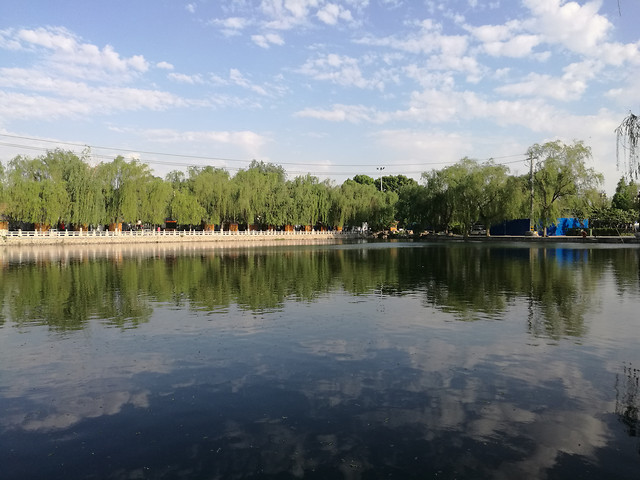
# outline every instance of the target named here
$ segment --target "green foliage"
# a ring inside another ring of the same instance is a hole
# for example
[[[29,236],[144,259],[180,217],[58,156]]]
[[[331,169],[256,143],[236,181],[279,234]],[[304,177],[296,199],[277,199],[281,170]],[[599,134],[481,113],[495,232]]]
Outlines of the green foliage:
[[[556,219],[573,210],[586,209],[585,205],[578,205],[587,200],[584,195],[587,191],[595,189],[602,181],[602,175],[587,167],[585,163],[591,156],[591,150],[581,142],[576,142],[570,146],[558,141],[546,143],[542,145],[536,144],[529,148],[527,153],[530,158],[535,159],[534,183],[535,203],[538,218],[545,229],[552,224]]]
[[[152,177],[146,186],[146,193],[142,199],[142,205],[140,218],[143,222],[155,225],[162,224],[168,215],[169,207],[173,192],[170,184],[157,177]]]
[[[509,178],[507,167],[489,162],[482,164],[468,158],[464,158],[452,166],[423,175],[426,185],[427,193],[425,219],[433,227],[447,231],[456,226],[464,235],[468,235],[474,223],[480,221],[486,225],[488,233],[491,224],[510,218],[517,211],[519,186],[517,181]]]
[[[45,156],[33,159],[21,156],[17,156],[9,162],[7,194],[7,212],[10,217],[16,220],[47,225],[55,225],[67,216],[70,208],[70,199],[63,180],[61,172],[57,165]]]
[[[353,176],[353,181],[359,184],[364,185],[375,185],[376,181],[371,177],[367,175],[361,174]]]
[[[228,172],[222,169],[208,166],[203,168],[191,167],[189,170],[189,180],[193,194],[199,204],[204,210],[204,214],[202,220],[209,224],[220,224],[224,218],[229,207],[230,197],[230,189],[229,176]]]
[[[54,224],[61,221],[78,225],[122,222],[160,224],[168,216],[185,225],[218,224],[229,222],[279,227],[288,224],[298,225],[357,226],[367,223],[375,230],[387,229],[398,221],[405,227],[431,228],[441,231],[457,231],[468,234],[473,224],[479,221],[488,228],[494,223],[523,215],[523,205],[527,204],[527,178],[509,176],[507,167],[490,162],[482,163],[466,158],[446,168],[422,173],[423,186],[402,175],[381,177],[383,184],[366,175],[358,175],[337,186],[310,175],[302,175],[288,181],[283,167],[268,163],[255,161],[232,177],[223,169],[211,167],[190,167],[187,173],[174,170],[163,179],[153,177],[147,165],[119,157],[91,168],[84,157],[56,149],[39,158],[15,157],[6,170],[0,166],[0,202],[6,202],[5,213],[15,220]],[[537,214],[547,225],[563,212],[586,217],[602,210],[602,198],[596,188],[602,177],[584,164],[591,151],[580,142],[567,146],[558,141],[529,148],[530,157],[536,158],[535,185]],[[614,202],[619,207],[635,202],[638,186],[621,180]]]
[[[195,195],[187,188],[180,190],[174,190],[172,198],[169,205],[169,216],[179,224],[184,225],[195,225],[199,224],[206,213],[204,208],[199,204]]]
[[[616,190],[613,196],[611,204],[612,208],[628,211],[633,210],[638,210],[639,204],[638,206],[639,197],[638,199],[639,186],[633,181],[627,182],[624,176],[622,177],[617,184]]]
[[[403,175],[398,175],[394,176],[383,176],[382,179],[383,190],[388,191],[392,191],[399,194],[401,190],[405,187],[419,185],[416,181]]]
[[[429,204],[429,195],[427,189],[416,182],[414,185],[405,185],[399,192],[399,197],[396,208],[396,219],[401,227],[408,228],[413,227],[420,231],[426,229],[429,224],[427,213]]]
[[[126,222],[135,222],[144,217],[143,200],[153,178],[147,165],[134,160],[126,162],[123,157],[117,156],[112,163],[98,165],[98,170],[105,202],[106,219],[111,223]]]

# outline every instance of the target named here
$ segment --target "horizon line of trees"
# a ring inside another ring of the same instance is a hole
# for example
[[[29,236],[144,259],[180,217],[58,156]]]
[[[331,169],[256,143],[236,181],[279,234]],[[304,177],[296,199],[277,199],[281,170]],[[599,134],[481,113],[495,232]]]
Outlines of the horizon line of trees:
[[[162,178],[153,175],[149,166],[136,160],[127,161],[121,156],[93,167],[84,158],[70,151],[54,150],[35,158],[19,155],[0,168],[0,213],[6,220],[44,225],[82,226],[140,222],[150,225],[160,225],[170,218],[182,225],[210,227],[216,225],[234,223],[259,226],[264,228],[288,225],[319,225],[331,227],[361,226],[365,222],[374,230],[387,229],[396,222],[400,227],[469,234],[474,224],[484,224],[488,233],[491,226],[510,219],[533,218],[545,228],[563,216],[598,220],[603,223],[636,221],[638,210],[638,186],[632,181],[621,178],[612,202],[599,189],[604,177],[585,164],[591,157],[591,149],[579,140],[569,145],[557,141],[532,145],[527,151],[531,168],[530,173],[516,176],[510,174],[507,166],[488,161],[482,163],[466,157],[451,166],[422,173],[421,183],[401,175],[384,176],[376,180],[366,175],[357,175],[339,185],[307,174],[288,180],[283,166],[255,161],[232,177],[225,169],[208,166],[188,168],[186,172],[174,170]]]

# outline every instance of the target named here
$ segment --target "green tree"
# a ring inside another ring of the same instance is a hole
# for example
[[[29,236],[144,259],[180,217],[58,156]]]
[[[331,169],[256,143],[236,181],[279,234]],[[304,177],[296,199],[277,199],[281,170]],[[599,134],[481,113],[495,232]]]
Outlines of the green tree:
[[[198,225],[206,214],[205,210],[198,202],[196,197],[188,188],[173,190],[171,199],[169,203],[169,211],[170,217],[182,225]]]
[[[398,195],[400,192],[400,190],[406,186],[413,186],[419,184],[413,179],[407,177],[403,175],[396,175],[394,176],[391,175],[387,176],[383,176],[382,179],[383,190],[396,192]]]
[[[231,194],[232,202],[229,209],[231,219],[249,224],[262,223],[268,216],[269,199],[273,198],[272,192],[276,190],[281,191],[281,184],[285,183],[286,173],[282,167],[270,163],[258,162],[254,160],[246,170],[241,170],[233,177]],[[271,216],[280,216],[274,214]]]
[[[366,185],[375,185],[376,181],[371,177],[367,175],[362,174],[358,174],[353,177],[353,181],[359,184]]]
[[[424,217],[428,226],[435,230],[448,232],[452,224],[454,212],[454,197],[446,170],[431,170],[433,171],[423,173],[422,178],[427,192],[426,205]]]
[[[326,184],[319,181],[317,177],[308,174],[305,176],[299,176],[289,183],[289,195],[291,199],[290,209],[294,215],[291,219],[292,223],[300,225],[315,225],[319,222],[326,223],[328,219],[331,206]]]
[[[66,219],[68,223],[79,226],[104,223],[105,219],[105,207],[103,192],[97,170],[89,165],[84,157],[80,157],[69,151],[56,150],[47,154],[44,161],[58,171],[65,184],[65,188],[69,196],[70,204],[68,215]]]
[[[143,200],[147,194],[148,187],[153,178],[147,165],[135,160],[128,162],[121,156],[117,156],[111,163],[100,164],[98,168],[104,196],[106,217],[110,223],[129,222],[135,222],[143,217]]]
[[[183,225],[190,225],[199,224],[206,215],[206,210],[199,202],[193,191],[193,180],[191,176],[188,180],[184,173],[179,171],[172,171],[166,176],[165,181],[171,187],[171,191],[168,206],[168,216],[172,219]]]
[[[67,216],[70,208],[70,200],[59,170],[46,163],[46,156],[33,159],[22,156],[18,156],[10,161],[7,176],[7,211],[9,216],[15,220],[36,223],[43,225],[55,225]]]
[[[155,225],[162,224],[168,215],[170,202],[172,198],[173,189],[170,183],[165,181],[158,177],[153,177],[148,182],[146,186],[146,195],[142,198],[141,217],[141,221]]]
[[[208,224],[221,224],[223,220],[226,216],[229,208],[231,189],[230,178],[228,172],[224,169],[208,166],[206,167],[193,167],[189,169],[189,180],[191,184],[191,188],[198,202],[203,208],[205,213],[202,219]]]
[[[414,227],[420,230],[426,229],[428,222],[427,216],[429,196],[426,187],[416,183],[415,185],[406,185],[399,190],[399,197],[396,208],[396,218],[404,228],[409,228]]]
[[[582,195],[587,191],[598,187],[604,178],[593,169],[586,166],[585,162],[591,158],[591,149],[582,142],[575,142],[571,145],[566,145],[558,140],[541,145],[536,144],[528,149],[528,156],[535,160],[534,182],[535,204],[537,208],[537,215],[544,229],[544,235],[546,236],[547,227],[551,225],[569,209],[571,202],[580,201]]]
[[[428,221],[436,228],[448,232],[453,225],[460,226],[465,235],[469,233],[471,226],[478,218],[477,190],[480,186],[473,182],[472,171],[477,163],[470,159],[464,158],[455,164],[440,170],[436,170],[423,174],[429,196],[429,203],[427,214]]]
[[[503,165],[497,165],[492,162],[488,162],[478,166],[474,174],[474,181],[477,185],[478,219],[485,227],[487,236],[489,236],[491,226],[501,221],[516,218],[524,202],[522,183],[516,178],[508,175],[508,168]]]
[[[638,210],[638,193],[639,189],[637,184],[633,181],[627,182],[625,177],[621,177],[617,185],[616,190],[612,198],[611,207],[625,211]]]

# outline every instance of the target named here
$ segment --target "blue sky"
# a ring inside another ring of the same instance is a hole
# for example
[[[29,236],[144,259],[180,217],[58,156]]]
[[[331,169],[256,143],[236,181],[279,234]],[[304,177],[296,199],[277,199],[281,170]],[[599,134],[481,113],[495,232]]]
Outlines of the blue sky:
[[[530,145],[551,140],[582,140],[594,150],[591,165],[606,176],[606,191],[611,194],[623,171],[616,167],[614,130],[630,110],[640,115],[640,0],[563,1],[559,0],[410,0],[137,0],[97,2],[82,0],[4,0],[0,6],[0,160],[6,162],[17,154],[38,155],[57,146],[81,152],[83,144],[91,146],[91,162],[109,161],[118,153],[148,163],[159,176],[191,164],[221,166],[233,173],[255,159],[283,165],[291,177],[307,173],[339,182],[358,173],[378,176],[380,166],[387,175],[403,174],[418,179],[421,172],[450,165],[465,156],[508,164],[513,174],[528,171],[524,154]]]

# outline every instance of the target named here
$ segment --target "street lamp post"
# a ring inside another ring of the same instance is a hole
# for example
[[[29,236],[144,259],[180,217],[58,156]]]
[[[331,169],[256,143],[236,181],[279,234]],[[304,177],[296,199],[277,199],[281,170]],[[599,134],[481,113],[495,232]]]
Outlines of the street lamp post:
[[[376,167],[376,169],[380,171],[380,189],[381,193],[383,191],[382,178],[382,170],[386,169],[385,168],[384,166],[380,167]]]

